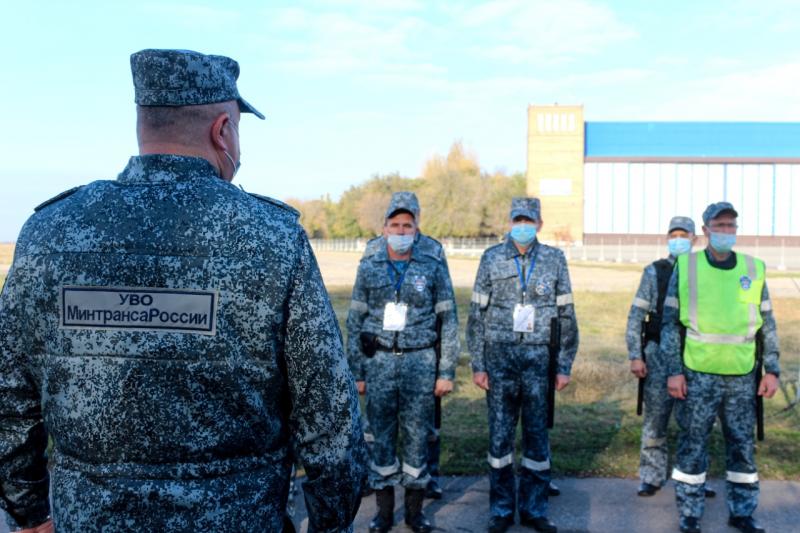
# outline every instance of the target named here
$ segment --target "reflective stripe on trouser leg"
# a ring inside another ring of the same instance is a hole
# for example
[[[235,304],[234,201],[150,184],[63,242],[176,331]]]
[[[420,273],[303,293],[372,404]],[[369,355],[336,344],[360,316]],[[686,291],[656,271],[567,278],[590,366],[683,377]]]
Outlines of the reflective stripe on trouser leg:
[[[496,469],[500,469],[512,464],[513,464],[514,458],[513,452],[499,458],[494,457],[490,454],[487,454],[487,461],[492,468]]]
[[[748,375],[726,377],[721,380],[724,385],[725,395],[720,414],[720,419],[726,443],[726,484],[727,502],[730,514],[736,516],[750,516],[756,509],[760,490],[755,457],[754,427],[756,422],[755,407],[755,379],[752,373]]]
[[[434,411],[434,395],[430,392],[434,389],[435,375],[435,351],[431,348],[417,351],[410,355],[400,358],[399,421],[404,436],[403,449],[403,466],[402,485],[409,489],[424,489],[430,480],[428,468],[428,439],[433,431]]]
[[[522,439],[523,450],[519,478],[518,511],[521,516],[534,517],[543,517],[548,515],[548,487],[551,476],[551,464],[549,450],[549,436],[546,425],[547,411],[547,368],[548,352],[546,346],[523,346],[525,362],[521,376],[521,405]]]

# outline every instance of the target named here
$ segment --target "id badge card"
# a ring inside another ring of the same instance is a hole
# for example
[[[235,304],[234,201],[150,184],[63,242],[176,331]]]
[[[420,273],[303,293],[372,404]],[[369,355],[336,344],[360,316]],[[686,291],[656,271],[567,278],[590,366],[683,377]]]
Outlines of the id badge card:
[[[403,303],[390,302],[386,304],[384,311],[383,324],[383,330],[388,331],[403,331],[405,327],[408,304]]]
[[[516,304],[513,313],[513,318],[514,332],[527,333],[534,333],[535,307],[529,304]]]

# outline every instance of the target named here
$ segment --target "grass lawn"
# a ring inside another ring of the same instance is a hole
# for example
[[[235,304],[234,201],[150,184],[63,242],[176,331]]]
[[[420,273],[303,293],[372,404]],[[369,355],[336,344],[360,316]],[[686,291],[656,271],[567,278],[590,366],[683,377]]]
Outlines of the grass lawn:
[[[641,424],[641,418],[635,415],[636,381],[629,373],[624,340],[624,332],[628,309],[633,295],[628,293],[579,292],[575,297],[581,340],[569,387],[558,394],[555,427],[550,434],[554,468],[557,475],[590,476],[637,477]],[[800,463],[796,459],[800,449],[800,405],[786,412],[787,400],[795,398],[800,357],[800,310],[795,299],[774,300],[782,351],[783,388],[773,400],[765,401],[766,440],[756,446],[760,473],[764,478],[800,480]],[[468,357],[464,352],[457,371],[456,390],[443,401],[442,448],[442,469],[445,474],[486,474],[489,468],[485,459],[488,446],[485,394],[472,384]],[[711,439],[711,475],[724,476],[724,450],[721,432],[717,427]],[[343,327],[350,299],[350,287],[334,287],[330,291],[336,313]],[[471,294],[467,288],[456,291],[464,351],[463,333]],[[670,442],[674,449],[678,430],[672,422]]]

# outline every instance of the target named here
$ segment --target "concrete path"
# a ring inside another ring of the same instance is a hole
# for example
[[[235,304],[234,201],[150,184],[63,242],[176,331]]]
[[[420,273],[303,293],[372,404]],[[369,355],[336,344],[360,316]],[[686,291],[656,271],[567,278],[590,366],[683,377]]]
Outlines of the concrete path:
[[[586,479],[565,478],[555,480],[563,494],[550,500],[550,517],[562,533],[594,532],[637,532],[658,533],[679,531],[673,485],[668,485],[652,498],[640,498],[636,496],[637,480],[592,478]],[[489,503],[489,483],[487,477],[446,477],[442,479],[445,497],[442,501],[425,500],[425,512],[435,525],[435,531],[458,532],[462,533],[486,531]],[[800,532],[800,482],[762,481],[760,504],[756,516],[769,533]],[[712,479],[711,486],[719,492],[717,497],[707,501],[706,512],[701,524],[704,533],[736,532],[727,526],[728,513],[724,498],[724,481]],[[356,532],[367,532],[369,520],[375,515],[375,500],[373,495],[364,499],[354,525]],[[396,526],[392,531],[411,532],[403,523],[402,490],[399,489],[395,515]],[[296,523],[302,533],[308,530],[303,499],[300,494],[297,498]],[[534,531],[517,525],[510,532]]]
[[[562,495],[551,499],[550,517],[557,525],[560,533],[607,532],[612,533],[643,532],[651,533],[678,532],[673,485],[668,485],[652,498],[640,498],[636,496],[637,480],[589,478],[585,479],[563,478],[555,480],[562,491]],[[489,505],[489,485],[487,477],[443,477],[442,482],[446,497],[440,501],[425,500],[425,512],[435,525],[435,531],[464,533],[485,532]],[[769,481],[762,481],[760,504],[756,516],[769,533],[787,533],[800,531],[800,482]],[[724,481],[712,480],[710,485],[720,493],[715,499],[708,500],[702,527],[704,533],[736,532],[726,525],[728,513],[724,499]],[[369,520],[375,515],[375,496],[368,496],[363,500],[355,524],[355,532],[367,532]],[[307,522],[302,490],[296,499],[295,521],[300,532],[307,532]],[[402,490],[398,490],[395,517],[396,527],[392,530],[401,533],[411,532],[403,523]],[[3,516],[0,522],[0,533],[8,533]],[[516,525],[509,532],[533,531]]]

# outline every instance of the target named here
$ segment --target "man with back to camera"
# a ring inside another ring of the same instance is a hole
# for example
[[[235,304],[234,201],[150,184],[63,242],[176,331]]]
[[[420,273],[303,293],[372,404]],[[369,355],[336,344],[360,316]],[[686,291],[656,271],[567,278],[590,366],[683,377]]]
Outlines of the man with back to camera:
[[[645,380],[643,393],[644,415],[642,431],[639,474],[641,482],[637,492],[640,497],[653,496],[664,484],[668,476],[668,458],[667,427],[675,401],[669,394],[666,387],[667,379],[666,366],[658,350],[664,302],[668,285],[677,257],[689,253],[696,240],[694,221],[690,217],[676,216],[670,220],[667,233],[668,257],[656,261],[645,267],[640,283],[629,312],[626,333],[626,342],[629,354],[631,372],[638,378]],[[705,497],[715,497],[715,492],[706,486]],[[643,336],[645,341],[644,351],[645,359],[642,355]]]
[[[779,374],[779,348],[775,322],[765,277],[766,271],[763,261],[732,250],[736,242],[738,213],[729,202],[718,202],[708,206],[703,214],[703,231],[709,242],[705,250],[680,256],[670,281],[665,303],[660,349],[667,365],[669,394],[678,400],[676,419],[680,428],[676,465],[673,471],[681,532],[699,533],[705,503],[704,496],[708,464],[707,440],[716,417],[720,417],[726,448],[726,497],[729,513],[729,525],[747,533],[760,533],[764,531],[752,517],[757,505],[759,486],[754,456],[754,428],[756,420],[755,395],[771,398],[777,390]],[[763,366],[766,372],[756,388],[756,340],[759,330],[763,341]]]
[[[488,528],[491,533],[504,533],[514,522],[514,514],[518,507],[521,523],[538,531],[555,532],[558,528],[547,518],[549,485],[551,473],[546,400],[549,384],[551,331],[562,331],[558,340],[555,383],[556,391],[568,386],[572,364],[578,348],[578,331],[566,259],[560,250],[540,243],[536,236],[542,225],[540,202],[535,198],[513,198],[510,212],[510,231],[504,242],[489,248],[482,255],[475,282],[467,327],[467,341],[472,356],[473,382],[487,393],[490,438],[488,461],[490,465],[490,516]],[[522,457],[519,474],[519,492],[517,505],[514,468],[514,436],[520,412],[522,416]]]
[[[360,262],[347,321],[349,363],[360,393],[366,395],[367,415],[373,437],[370,485],[375,492],[378,512],[369,525],[370,532],[384,533],[392,529],[395,498],[394,487],[401,483],[405,488],[405,522],[415,532],[429,532],[433,527],[422,511],[424,494],[431,478],[428,463],[428,438],[432,434],[434,417],[434,395],[442,397],[452,391],[456,364],[460,349],[454,294],[442,247],[438,242],[420,233],[418,225],[420,209],[416,196],[410,192],[398,192],[393,194],[384,218],[383,236],[369,244]],[[399,427],[404,433],[402,468],[396,454]],[[441,357],[437,367],[435,349],[437,337],[441,345]],[[437,318],[441,324],[441,330],[437,336]]]
[[[97,181],[62,194],[37,207],[20,234],[13,263],[0,299],[0,422],[4,436],[0,450],[0,499],[12,529],[41,525],[65,531],[282,531],[292,459],[291,439],[308,476],[304,486],[310,531],[349,531],[359,505],[366,460],[355,387],[344,359],[341,335],[312,252],[294,210],[275,200],[246,193],[230,184],[240,164],[239,112],[263,116],[238,95],[238,64],[230,58],[182,50],[143,50],[131,56],[137,115],[138,152],[115,181]],[[53,438],[52,479],[48,478],[46,451],[48,434]],[[48,495],[52,483],[52,523]]]

